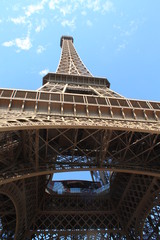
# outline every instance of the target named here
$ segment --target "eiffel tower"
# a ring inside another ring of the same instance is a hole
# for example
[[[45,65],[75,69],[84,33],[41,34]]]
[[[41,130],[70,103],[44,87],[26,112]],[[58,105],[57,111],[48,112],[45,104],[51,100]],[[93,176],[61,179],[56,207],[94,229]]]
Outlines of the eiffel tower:
[[[73,38],[69,36],[62,36],[60,43],[62,50],[60,61],[56,73],[49,72],[43,79],[43,86],[36,91],[11,89],[0,89],[0,239],[69,239],[160,239],[160,123],[160,102],[136,100],[126,98],[111,90],[109,81],[105,78],[94,77],[87,69],[79,57],[73,45]],[[70,191],[55,191],[51,185],[63,185],[63,182],[55,183],[53,179],[55,172],[90,171],[93,182],[78,181],[74,183],[70,180]],[[83,188],[78,186],[83,183]]]

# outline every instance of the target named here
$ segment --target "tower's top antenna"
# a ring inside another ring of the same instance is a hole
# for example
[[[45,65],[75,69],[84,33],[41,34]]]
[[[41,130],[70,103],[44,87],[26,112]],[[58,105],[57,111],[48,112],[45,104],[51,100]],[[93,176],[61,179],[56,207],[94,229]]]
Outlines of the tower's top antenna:
[[[71,40],[73,44],[73,40],[74,41],[72,36],[62,36],[60,40],[60,47],[62,47],[63,41],[64,40]]]

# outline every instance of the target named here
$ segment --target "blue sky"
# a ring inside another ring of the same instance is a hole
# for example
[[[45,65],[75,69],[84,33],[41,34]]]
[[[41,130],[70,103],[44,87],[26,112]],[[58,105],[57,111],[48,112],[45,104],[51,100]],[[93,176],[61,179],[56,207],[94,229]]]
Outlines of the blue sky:
[[[160,4],[160,0],[136,0],[132,1],[124,0],[58,0],[28,0],[24,1],[16,0],[0,0],[0,87],[10,88],[31,89],[36,89],[40,87],[42,82],[42,74],[48,71],[55,72],[58,64],[61,51],[59,44],[61,35],[72,35],[74,38],[75,47],[81,58],[93,75],[107,77],[111,83],[112,89],[127,97],[140,99],[159,100],[160,72]]]
[[[136,0],[132,1],[126,0],[45,0],[27,0],[23,1],[17,0],[0,0],[0,88],[37,89],[42,85],[42,76],[49,71],[55,72],[59,61],[61,51],[59,43],[61,35],[70,35],[74,37],[74,44],[79,55],[87,67],[94,76],[98,76],[107,77],[111,84],[111,88],[122,95],[129,98],[144,99],[160,101],[159,89],[160,89],[160,0]]]

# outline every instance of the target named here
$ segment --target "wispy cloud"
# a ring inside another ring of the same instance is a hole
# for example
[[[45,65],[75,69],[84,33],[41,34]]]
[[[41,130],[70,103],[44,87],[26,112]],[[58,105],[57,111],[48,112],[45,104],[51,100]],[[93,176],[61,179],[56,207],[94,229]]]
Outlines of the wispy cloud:
[[[68,27],[73,31],[76,27],[76,18],[77,14],[81,14],[85,19],[87,26],[91,27],[94,23],[94,19],[90,20],[87,20],[88,13],[92,12],[97,13],[102,13],[104,14],[108,12],[113,10],[114,6],[112,0],[76,0],[78,1],[72,0],[71,1],[65,0],[38,0],[37,3],[26,5],[22,7],[22,2],[21,4],[13,5],[14,11],[17,11],[16,14],[17,17],[9,17],[9,21],[21,27],[21,25],[25,25],[27,38],[22,37],[16,38],[11,41],[5,41],[2,45],[8,47],[15,46],[21,50],[29,50],[32,46],[32,44],[29,36],[34,36],[35,32],[39,33],[45,29],[49,23],[57,22],[63,27]],[[45,50],[37,46],[37,53],[40,53]],[[18,12],[20,12],[20,16],[18,16]],[[35,16],[36,13],[40,16]],[[127,31],[126,34],[130,34]],[[46,14],[46,18],[44,17]],[[43,18],[42,16],[43,13]],[[1,18],[0,21],[1,23]],[[23,30],[24,32],[24,27]]]
[[[13,18],[10,19],[12,23],[13,22],[15,24],[25,24],[26,22],[26,17],[24,16],[19,16],[21,17]]]
[[[44,47],[41,45],[40,44],[37,48],[37,51],[35,51],[39,54],[41,54],[44,50],[45,52],[45,47]]]
[[[20,38],[15,39],[16,46],[19,48],[23,50],[29,50],[32,46],[31,41],[28,35],[27,37],[22,39]]]
[[[131,20],[126,26],[118,25],[113,25],[113,27],[117,30],[118,30],[120,36],[125,37],[127,37],[133,35],[137,30],[139,26],[139,22],[136,20]]]
[[[115,38],[114,36],[114,40],[121,42],[122,43],[118,43],[117,51],[120,51],[126,48],[129,43],[129,39],[135,34],[139,27],[139,25],[142,23],[138,20],[130,20],[127,24],[126,22],[124,27],[124,25],[113,25],[113,27],[116,31],[117,32]]]
[[[128,43],[126,42],[121,43],[123,44],[119,44],[119,47],[118,45],[117,51],[121,51],[121,50],[125,49]]]
[[[100,2],[100,0],[96,0],[92,1],[93,0],[90,0],[86,1],[86,7],[93,10],[94,11],[99,11],[101,7]]]
[[[62,13],[65,17],[67,14],[71,14],[73,10],[73,6],[68,4],[69,5],[61,6],[60,9],[60,13]]]
[[[114,6],[113,2],[109,1],[106,1],[102,6],[102,8],[103,12],[107,12],[112,11],[114,10]]]
[[[62,20],[61,24],[63,27],[67,27],[65,26],[70,27],[73,31],[75,28],[75,18],[71,19],[73,20],[67,20],[69,19]]]
[[[42,19],[40,24],[37,26],[35,30],[37,33],[43,31],[45,28],[47,24],[47,21],[44,19]]]
[[[21,8],[21,13],[24,12],[24,15],[15,18],[11,18],[10,21],[11,21],[15,24],[24,24],[30,22],[37,33],[41,32],[46,26],[46,24],[43,20],[40,24],[36,26],[36,20],[34,23],[33,19],[31,19],[32,15],[37,14],[44,13],[44,11],[47,11],[47,7],[50,11],[55,11],[54,18],[56,21],[60,22],[62,26],[67,26],[71,28],[72,30],[75,29],[75,20],[70,20],[68,16],[71,16],[73,13],[72,18],[76,19],[77,14],[76,13],[77,9],[83,16],[87,16],[87,15],[89,11],[103,13],[103,14],[107,12],[112,11],[114,7],[113,2],[110,0],[76,0],[78,1],[72,0],[71,1],[65,0],[39,0],[38,3],[34,4],[26,5],[27,6]],[[13,7],[17,10],[20,9],[20,5],[18,5]]]
[[[25,8],[25,13],[27,17],[28,17],[35,13],[39,13],[40,11],[44,9],[44,6],[46,2],[47,4],[48,0],[42,0],[42,1],[35,5],[30,5]]]
[[[88,15],[86,14],[88,13],[84,10],[80,13],[84,16]]]
[[[3,42],[2,45],[2,46],[7,47],[11,47],[15,45],[15,42],[13,41],[5,41],[7,42]]]
[[[133,35],[137,30],[138,28],[138,22],[135,20],[131,20],[129,24],[129,26],[128,30],[124,31],[124,35],[129,36]]]
[[[78,8],[83,16],[87,15],[87,11],[89,10],[95,12],[99,12],[103,13],[111,11],[114,9],[114,5],[112,1],[110,0],[103,1],[101,0],[78,0],[76,1],[72,0],[69,4],[67,0],[50,0],[48,4],[50,10],[58,10],[60,14],[61,14],[64,16],[68,15],[74,12],[75,12]]]
[[[93,24],[90,20],[87,20],[86,22],[87,26],[91,27]]]
[[[25,37],[27,38],[17,38],[11,41],[7,41],[2,43],[3,46],[8,47],[16,46],[19,50],[29,50],[32,46],[32,44],[29,36]]]
[[[98,11],[101,12],[107,12],[112,11],[114,6],[112,1],[108,0],[103,2],[103,5],[101,0],[88,0],[83,4],[86,5],[87,8],[93,11],[98,12]]]
[[[41,71],[38,73],[42,76],[46,75],[49,71],[49,69],[45,69]]]
[[[49,3],[49,8],[53,10],[55,10],[55,9],[59,4],[60,1],[58,0],[50,0]]]

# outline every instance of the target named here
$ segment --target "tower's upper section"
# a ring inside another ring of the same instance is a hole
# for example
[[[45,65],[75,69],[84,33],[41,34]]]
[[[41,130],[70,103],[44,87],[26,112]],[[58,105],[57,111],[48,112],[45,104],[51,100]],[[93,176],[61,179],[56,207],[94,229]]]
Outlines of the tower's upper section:
[[[92,75],[85,66],[78,55],[74,47],[73,42],[73,37],[69,36],[62,36],[60,41],[60,45],[62,49],[60,60],[56,73],[49,73],[45,76],[43,78],[43,85],[47,84],[48,83],[52,84],[63,83],[75,85],[96,86],[110,87],[110,85],[109,81],[105,78],[99,78],[92,76]]]
[[[73,37],[69,36],[62,36],[60,41],[60,45],[62,49],[62,51],[60,61],[57,69],[57,73],[63,74],[76,75],[87,76],[91,77],[92,76],[79,57],[74,47],[73,42]]]

